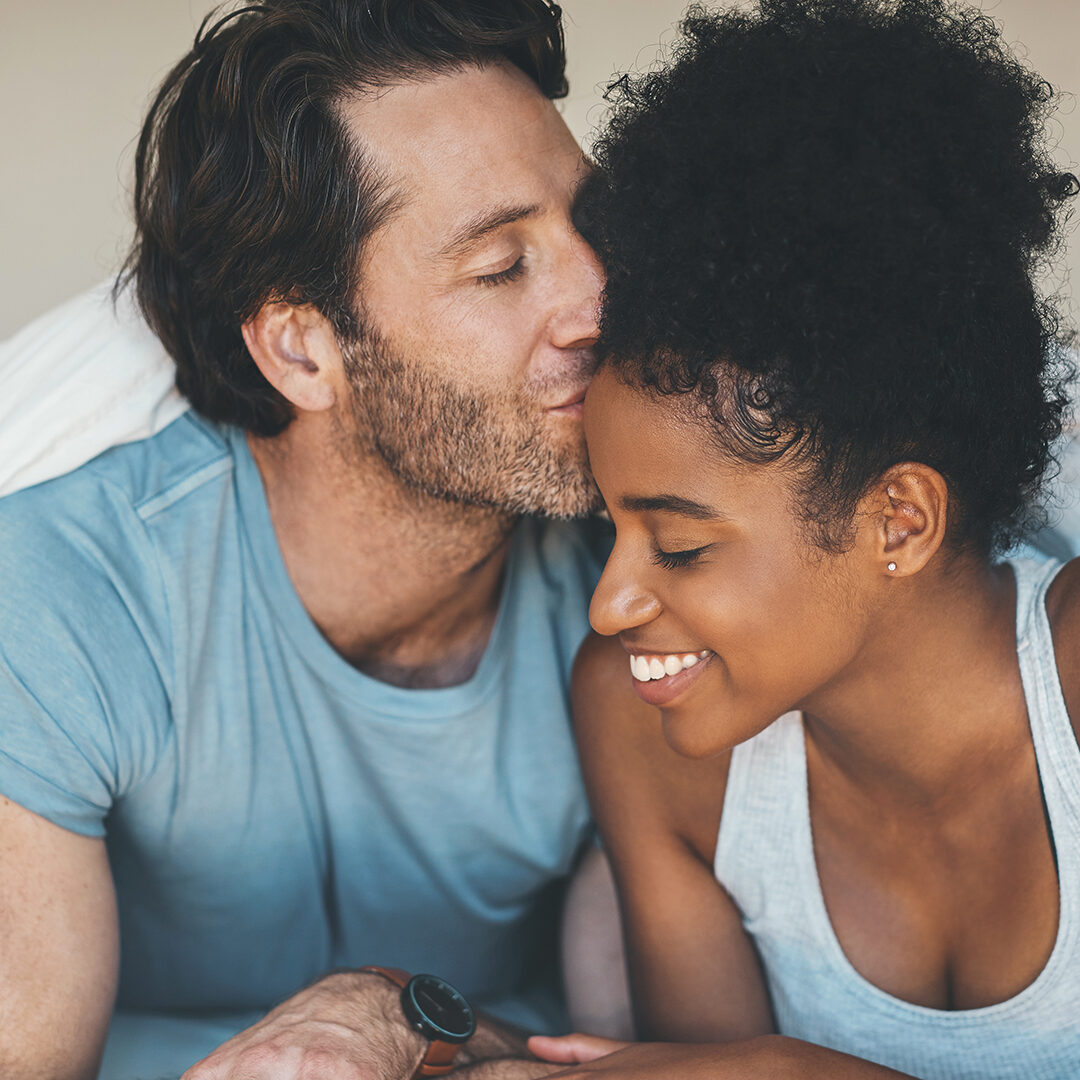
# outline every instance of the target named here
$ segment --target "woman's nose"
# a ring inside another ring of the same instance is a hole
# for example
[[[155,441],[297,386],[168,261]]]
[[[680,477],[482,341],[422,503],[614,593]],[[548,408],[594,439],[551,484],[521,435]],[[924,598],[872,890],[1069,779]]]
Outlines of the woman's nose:
[[[592,628],[601,635],[610,636],[641,626],[655,619],[662,609],[656,595],[628,572],[627,560],[619,556],[613,551],[604,569],[591,601],[589,615]]]

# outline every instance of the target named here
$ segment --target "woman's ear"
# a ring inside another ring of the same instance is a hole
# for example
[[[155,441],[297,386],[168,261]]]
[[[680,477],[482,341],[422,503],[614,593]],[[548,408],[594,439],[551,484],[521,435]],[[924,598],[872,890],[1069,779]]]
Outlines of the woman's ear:
[[[337,400],[336,381],[343,365],[335,334],[328,320],[312,305],[300,305],[279,301],[266,304],[240,328],[250,355],[267,381],[298,410],[316,412],[332,408]]]
[[[880,563],[882,573],[890,577],[904,577],[919,573],[944,543],[948,521],[948,486],[940,473],[926,465],[915,463],[900,463],[887,470],[864,501],[864,510],[876,519],[872,532],[873,556]]]

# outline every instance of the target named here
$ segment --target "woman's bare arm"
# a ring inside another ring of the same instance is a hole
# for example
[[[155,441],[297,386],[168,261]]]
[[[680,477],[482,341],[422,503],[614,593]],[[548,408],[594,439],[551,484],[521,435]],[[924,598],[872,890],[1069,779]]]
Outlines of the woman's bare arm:
[[[677,756],[663,740],[661,713],[637,698],[627,677],[627,655],[616,642],[592,638],[586,644],[576,664],[573,687],[575,722],[586,783],[617,883],[628,956],[637,1031],[652,1042],[626,1044],[580,1035],[532,1041],[531,1048],[550,1062],[568,1066],[550,1079],[671,1080],[796,1080],[901,1080],[902,1073],[811,1044],[776,1035],[763,972],[735,904],[714,877],[712,866],[731,755],[699,762]]]
[[[638,699],[629,680],[627,654],[616,641],[591,638],[583,648],[574,672],[573,696],[578,742],[587,786],[619,889],[639,1037],[685,1042],[722,1042],[750,1038],[773,1031],[773,1022],[758,958],[734,904],[713,876],[712,864],[729,759],[694,761],[680,757],[664,742],[659,711]]]

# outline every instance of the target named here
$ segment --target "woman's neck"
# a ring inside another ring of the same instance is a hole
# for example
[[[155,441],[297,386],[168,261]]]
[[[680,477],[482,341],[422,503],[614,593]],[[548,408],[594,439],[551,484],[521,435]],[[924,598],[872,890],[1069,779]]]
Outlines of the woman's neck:
[[[963,805],[976,785],[984,790],[989,779],[1009,777],[1016,749],[1029,743],[1025,702],[1016,656],[1015,623],[1016,587],[1010,568],[960,559],[910,581],[885,613],[852,664],[831,683],[802,704],[810,750],[820,767],[877,803],[894,802],[906,810],[944,812],[950,804]]]

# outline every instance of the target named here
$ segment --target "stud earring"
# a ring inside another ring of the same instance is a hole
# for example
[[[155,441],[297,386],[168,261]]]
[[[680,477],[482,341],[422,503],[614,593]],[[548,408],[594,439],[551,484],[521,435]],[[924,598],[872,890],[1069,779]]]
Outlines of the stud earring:
[[[894,562],[889,562],[887,568],[890,572],[897,571],[897,564]]]

